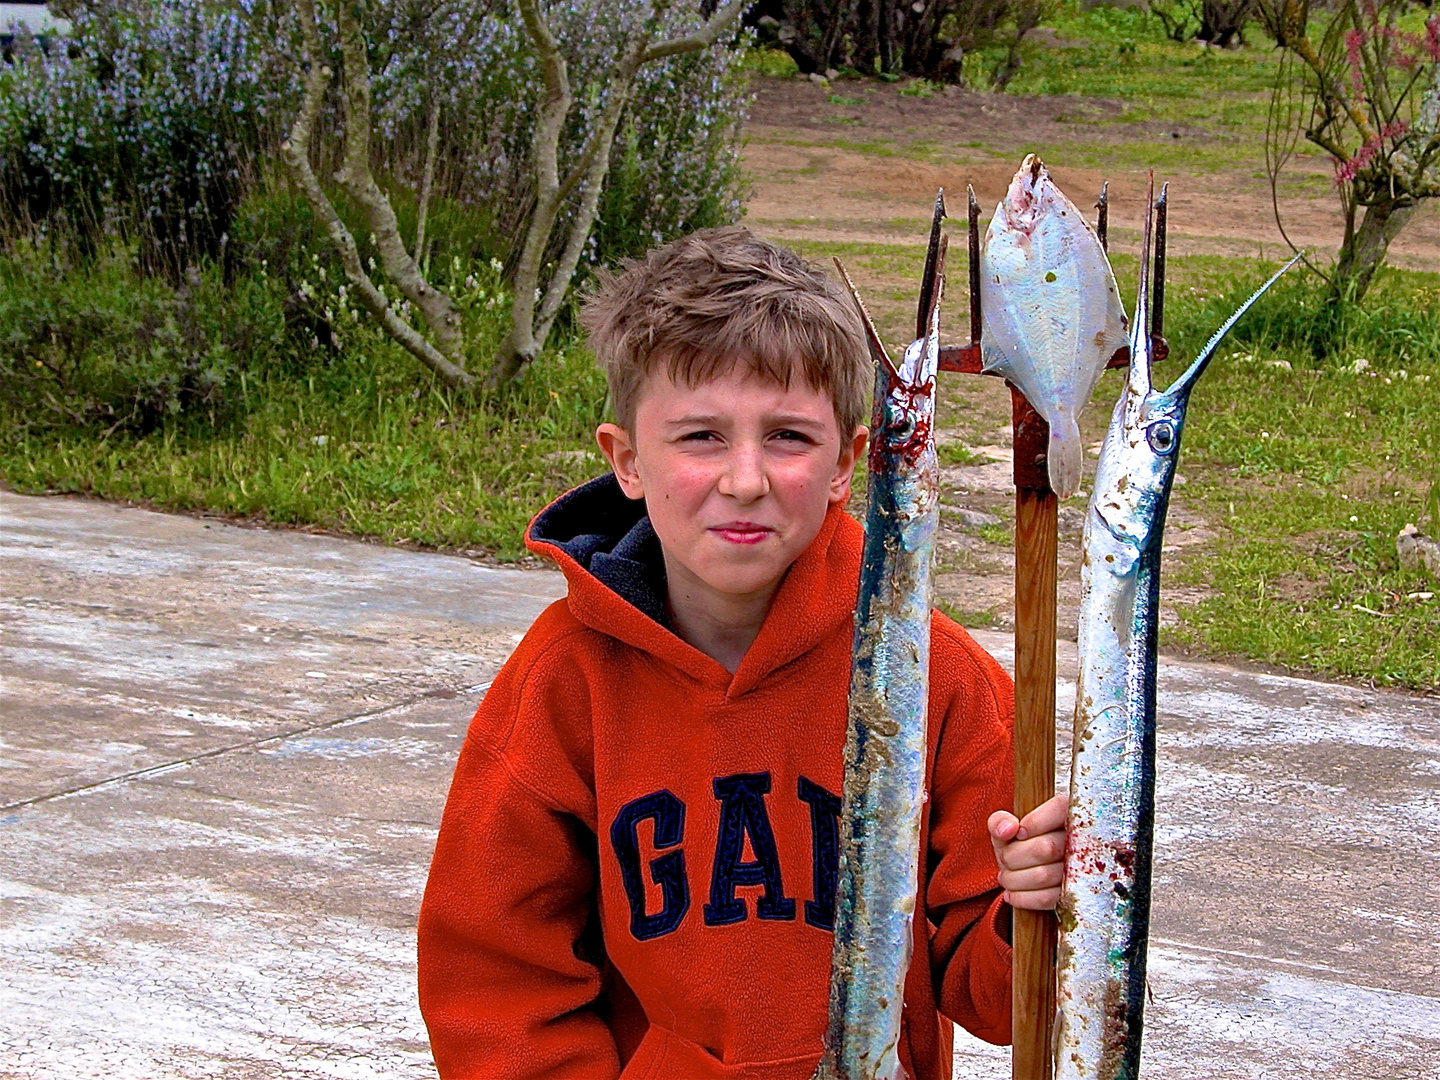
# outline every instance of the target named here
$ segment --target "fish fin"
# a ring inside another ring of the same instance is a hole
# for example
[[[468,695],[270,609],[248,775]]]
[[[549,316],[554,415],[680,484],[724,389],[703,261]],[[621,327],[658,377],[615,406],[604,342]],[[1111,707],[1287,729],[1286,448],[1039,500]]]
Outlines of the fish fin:
[[[1083,450],[1080,432],[1076,420],[1068,414],[1063,414],[1050,421],[1050,439],[1047,454],[1050,486],[1061,500],[1070,496],[1080,489],[1083,467]]]

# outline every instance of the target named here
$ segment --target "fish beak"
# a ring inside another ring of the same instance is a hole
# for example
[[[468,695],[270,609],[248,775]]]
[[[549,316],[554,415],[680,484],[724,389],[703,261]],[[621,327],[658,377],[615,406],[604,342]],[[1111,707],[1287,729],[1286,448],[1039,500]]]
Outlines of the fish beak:
[[[1151,256],[1153,237],[1154,177],[1152,169],[1147,189],[1146,210],[1136,303],[1131,318],[1130,359],[1127,381],[1128,391],[1126,408],[1129,426],[1139,426],[1140,414],[1152,393],[1152,369],[1154,354],[1150,314]]]
[[[1220,344],[1228,333],[1239,320],[1285,273],[1304,257],[1304,251],[1298,253],[1245,301],[1212,336],[1200,353],[1188,368],[1164,393],[1165,400],[1184,405],[1197,382],[1208,366]]]
[[[946,215],[943,187],[937,193],[932,219],[932,227],[929,239],[917,310],[916,338],[923,338],[929,334],[934,315],[940,301],[943,285],[944,237],[942,231],[942,222]]]
[[[863,324],[872,361],[879,366],[883,366],[894,379],[899,379],[899,372],[885,347],[851,278],[838,258],[834,258],[833,261],[852,298]]]

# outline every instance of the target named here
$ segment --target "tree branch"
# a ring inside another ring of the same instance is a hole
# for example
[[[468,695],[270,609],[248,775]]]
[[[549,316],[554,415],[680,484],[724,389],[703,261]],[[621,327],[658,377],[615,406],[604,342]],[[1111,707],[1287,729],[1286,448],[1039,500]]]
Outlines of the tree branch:
[[[1314,72],[1319,82],[1322,93],[1342,108],[1356,126],[1364,143],[1374,142],[1378,136],[1361,110],[1349,99],[1336,80],[1329,75],[1322,60],[1309,39],[1304,33],[1300,33],[1286,43]]]
[[[561,131],[572,101],[566,63],[553,33],[539,10],[537,0],[518,0],[518,6],[526,29],[538,52],[547,94],[537,127],[537,169],[542,199],[546,191],[553,193],[561,186],[558,177],[558,144]]]
[[[300,110],[281,149],[307,201],[322,222],[339,255],[343,270],[367,311],[381,323],[387,333],[452,387],[474,384],[474,377],[452,362],[400,317],[366,273],[355,242],[319,182],[310,163],[311,142],[331,75],[331,69],[323,63],[314,0],[296,0],[305,52],[304,91]]]
[[[718,11],[695,33],[648,46],[641,59],[642,64],[675,55],[705,49],[716,43],[720,37],[736,23],[745,10],[755,0],[732,0]]]
[[[650,45],[651,34],[670,0],[652,0],[650,16],[623,50],[610,79],[611,95],[574,163],[561,180],[559,165],[559,145],[572,100],[565,61],[556,38],[539,9],[538,0],[516,0],[522,20],[539,57],[546,90],[536,128],[535,154],[537,190],[522,252],[515,266],[511,329],[485,382],[493,386],[506,382],[539,353],[564,302],[594,222],[616,131],[637,71],[646,63],[709,47],[731,28],[752,0],[731,0],[696,33]],[[582,194],[562,253],[540,300],[541,265],[563,206],[578,186]]]
[[[433,184],[438,145],[440,102],[438,94],[433,94],[431,100],[427,120],[426,145],[417,215],[414,261],[423,267],[427,219]]]
[[[573,221],[565,249],[551,277],[539,315],[536,337],[543,342],[562,305],[592,227],[609,162],[614,135],[627,100],[630,87],[647,51],[644,36],[638,35],[635,44],[622,60],[612,89],[613,94],[598,122],[587,150],[590,158],[581,197],[581,204]]]

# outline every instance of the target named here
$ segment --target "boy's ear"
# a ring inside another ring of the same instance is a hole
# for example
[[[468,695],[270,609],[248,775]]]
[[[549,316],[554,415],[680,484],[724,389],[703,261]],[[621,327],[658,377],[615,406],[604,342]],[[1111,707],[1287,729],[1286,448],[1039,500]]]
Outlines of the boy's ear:
[[[609,462],[623,492],[628,498],[636,500],[644,497],[643,484],[636,466],[636,455],[631,436],[626,430],[618,425],[606,422],[597,427],[596,439],[601,451]]]
[[[843,504],[849,499],[854,471],[859,461],[863,458],[868,439],[869,431],[865,425],[859,425],[855,430],[851,438],[842,444],[841,453],[831,485],[829,501],[833,504]]]

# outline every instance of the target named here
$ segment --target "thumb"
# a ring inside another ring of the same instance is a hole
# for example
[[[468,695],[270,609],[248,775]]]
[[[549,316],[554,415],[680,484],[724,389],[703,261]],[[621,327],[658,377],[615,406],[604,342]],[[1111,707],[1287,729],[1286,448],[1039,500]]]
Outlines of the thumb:
[[[1020,823],[1017,817],[1008,811],[998,810],[990,816],[987,822],[987,827],[993,846],[998,850],[1016,837],[1020,827]]]

